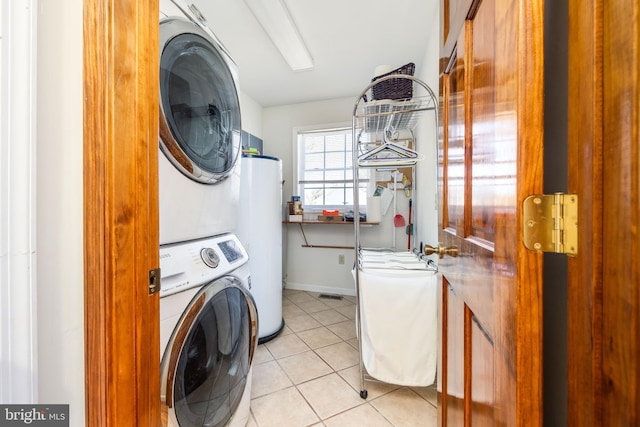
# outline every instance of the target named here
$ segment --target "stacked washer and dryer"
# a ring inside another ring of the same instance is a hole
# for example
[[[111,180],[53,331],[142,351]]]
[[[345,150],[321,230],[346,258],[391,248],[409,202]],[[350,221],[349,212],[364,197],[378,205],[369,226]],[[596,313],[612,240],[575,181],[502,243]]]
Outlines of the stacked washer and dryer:
[[[249,291],[251,285],[247,253],[234,232],[237,226],[240,185],[240,112],[237,84],[237,68],[229,54],[208,27],[197,9],[181,0],[160,0],[160,111],[159,196],[161,288],[160,294],[161,379],[162,425],[186,427],[199,426],[244,426],[248,420],[251,389],[251,365],[258,339],[258,320],[255,302]]]

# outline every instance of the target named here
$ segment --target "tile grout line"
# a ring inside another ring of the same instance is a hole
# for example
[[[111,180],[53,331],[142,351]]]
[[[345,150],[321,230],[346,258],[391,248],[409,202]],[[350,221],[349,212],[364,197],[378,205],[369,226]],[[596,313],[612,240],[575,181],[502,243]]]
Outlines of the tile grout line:
[[[296,317],[305,315],[316,321],[321,326],[295,331],[289,327],[284,336],[293,335],[309,349],[301,352],[279,357],[272,352],[267,345],[268,343],[263,344],[270,357],[283,372],[292,385],[276,391],[272,391],[255,399],[262,398],[274,393],[294,387],[319,420],[310,425],[324,425],[325,421],[338,416],[355,408],[367,405],[393,426],[393,423],[371,403],[378,399],[403,388],[408,389],[411,393],[427,403],[436,410],[438,405],[435,405],[422,394],[415,391],[413,386],[399,386],[394,389],[386,391],[371,400],[363,400],[353,407],[342,410],[323,419],[308,399],[299,388],[299,385],[308,383],[315,380],[335,374],[340,380],[345,382],[355,394],[359,391],[339,373],[353,368],[354,364],[337,371],[327,359],[317,352],[317,350],[343,343],[359,352],[357,357],[361,357],[358,349],[348,342],[351,338],[347,340],[328,327],[343,322],[356,322],[336,309],[344,307],[355,306],[355,302],[348,300],[348,304],[335,307],[329,306],[325,309],[309,312],[298,304],[305,303],[311,303],[318,301],[324,304],[319,297],[309,292],[296,290],[295,294],[302,295],[297,303],[284,294],[293,292],[283,290],[283,302],[286,298],[287,304],[283,303],[283,312],[286,307],[292,306],[304,313],[290,317]],[[312,378],[307,379],[298,384],[294,380],[281,364],[280,360],[302,354],[310,351],[330,368],[331,372]],[[314,348],[302,338],[298,334],[306,331],[323,328],[339,338],[339,342],[319,346]],[[325,324],[316,319],[312,314],[332,310],[348,320]],[[251,408],[251,418],[256,426],[260,427],[258,420]],[[261,363],[268,363],[269,359]]]

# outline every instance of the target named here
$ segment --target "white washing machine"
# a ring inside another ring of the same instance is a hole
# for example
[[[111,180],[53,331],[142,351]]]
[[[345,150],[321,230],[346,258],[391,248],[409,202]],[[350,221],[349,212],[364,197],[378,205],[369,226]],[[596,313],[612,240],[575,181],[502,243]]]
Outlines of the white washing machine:
[[[197,8],[181,0],[160,0],[160,55],[159,176],[159,202],[160,244],[180,242],[234,231],[236,227],[240,186],[240,168],[239,164],[241,123],[237,77],[237,67],[230,55],[207,26],[204,18]]]
[[[160,247],[161,280],[160,291],[160,329],[162,426],[186,427],[203,426],[218,427],[227,426],[244,427],[249,417],[251,389],[251,366],[258,339],[258,315],[254,301],[249,291],[251,284],[247,261],[248,255],[235,234],[225,234],[214,237]]]

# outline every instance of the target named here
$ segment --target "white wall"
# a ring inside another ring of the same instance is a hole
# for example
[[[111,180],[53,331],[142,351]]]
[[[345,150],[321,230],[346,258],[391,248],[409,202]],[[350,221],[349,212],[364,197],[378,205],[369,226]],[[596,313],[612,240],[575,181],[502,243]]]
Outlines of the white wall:
[[[35,60],[36,56],[36,28],[33,17],[34,0],[26,0],[19,3],[0,2],[0,403],[28,403],[37,401],[37,333],[36,294],[35,195],[31,190],[35,184],[36,120],[35,106],[36,102],[35,86],[36,80]]]
[[[265,154],[282,158],[284,183],[283,196],[286,202],[294,193],[293,168],[295,164],[293,157],[293,129],[299,127],[346,122],[350,124],[357,94],[350,98],[346,98],[292,105],[265,108],[263,115],[263,137]],[[355,291],[351,271],[355,256],[353,249],[301,248],[305,241],[298,224],[286,225],[287,241],[286,270],[283,274],[287,288],[353,295]],[[428,121],[417,130],[417,150],[425,155],[425,159],[418,164],[415,177],[416,195],[414,202],[416,237],[414,247],[422,241],[426,244],[437,244],[436,171],[437,139],[435,133],[436,125],[435,116],[428,116]],[[390,246],[393,240],[392,233],[396,234],[396,250],[405,250],[407,246],[407,236],[404,228],[394,228],[393,223],[393,213],[391,207],[379,226],[362,227],[360,235],[363,246]],[[313,245],[354,246],[354,231],[351,225],[303,225],[307,243]],[[433,29],[433,35],[424,57],[417,60],[417,76],[433,89],[437,97],[438,85],[438,30],[437,13],[432,17],[433,23],[424,23]],[[402,191],[397,191],[397,212],[408,218],[408,200]],[[363,90],[368,82],[364,82],[362,88],[354,88],[354,94]],[[339,264],[340,255],[345,257],[344,264]]]
[[[344,122],[351,123],[352,112],[355,100],[355,94],[353,98],[343,98],[325,101],[265,108],[263,115],[263,153],[282,159],[284,184],[283,191],[283,201],[290,200],[294,192],[293,173],[293,129],[297,127]],[[349,250],[300,248],[303,241],[297,225],[285,225],[288,236],[283,244],[286,248],[286,271],[282,274],[288,288],[303,288],[326,292],[346,294],[352,293],[353,286],[349,267],[353,265],[353,251]],[[309,244],[350,246],[354,244],[353,229],[350,225],[313,225],[305,228],[305,232],[309,240]],[[338,255],[345,255],[345,264],[338,264]]]
[[[37,14],[38,32],[37,133],[37,237],[38,259],[37,271],[38,281],[38,352],[39,402],[47,404],[62,403],[70,405],[70,426],[84,426],[84,325],[83,302],[83,173],[82,154],[83,150],[82,57],[83,0],[39,1]]]
[[[419,163],[416,172],[416,199],[414,203],[416,214],[416,242],[437,246],[438,241],[437,218],[437,125],[434,115],[429,114],[421,127],[417,129],[416,150],[426,156],[424,160]],[[424,24],[432,29],[426,50],[421,65],[416,68],[416,76],[429,86],[438,98],[439,78],[439,6],[436,6],[430,22]]]
[[[248,95],[242,91],[242,82],[239,83],[240,89],[239,97],[241,114],[241,122],[242,130],[246,131],[257,137],[261,138],[263,133],[262,122],[262,107]]]
[[[264,108],[263,113],[263,146],[265,154],[280,158],[283,162],[283,177],[285,181],[283,196],[284,200],[289,200],[293,194],[293,144],[292,137],[294,128],[314,125],[345,122],[350,124],[356,95],[352,98],[343,98],[326,101],[315,102]]]

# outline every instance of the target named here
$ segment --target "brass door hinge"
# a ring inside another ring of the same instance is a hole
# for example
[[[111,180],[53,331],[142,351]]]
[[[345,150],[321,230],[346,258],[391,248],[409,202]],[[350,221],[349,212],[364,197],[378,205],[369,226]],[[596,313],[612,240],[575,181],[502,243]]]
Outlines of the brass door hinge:
[[[577,255],[578,249],[578,196],[574,194],[557,193],[552,195],[530,195],[523,202],[523,234],[524,244],[529,250],[537,252],[550,252],[561,253],[573,256]]]

